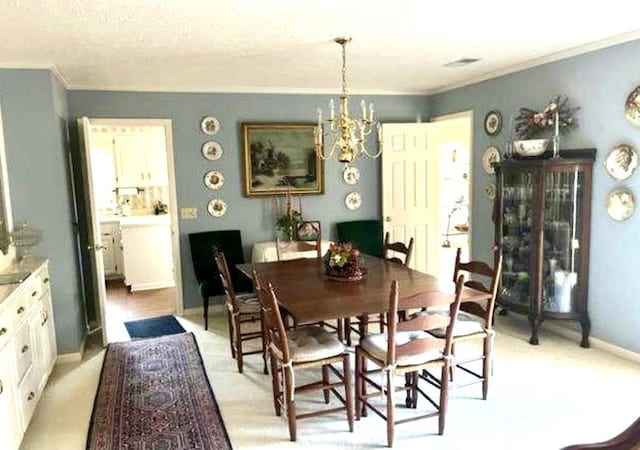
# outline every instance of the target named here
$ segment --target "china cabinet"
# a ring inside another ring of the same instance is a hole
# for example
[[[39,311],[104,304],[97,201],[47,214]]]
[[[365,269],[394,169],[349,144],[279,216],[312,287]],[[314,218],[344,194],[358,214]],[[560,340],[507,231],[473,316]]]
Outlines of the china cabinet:
[[[498,191],[495,206],[495,236],[503,257],[503,268],[498,300],[503,312],[512,311],[528,315],[531,331],[530,343],[537,346],[539,325],[546,319],[567,319],[579,321],[582,331],[581,347],[589,347],[590,321],[587,308],[588,288],[589,236],[591,201],[592,167],[595,156],[595,149],[560,151],[561,158],[541,159],[537,158],[503,161],[495,164]]]

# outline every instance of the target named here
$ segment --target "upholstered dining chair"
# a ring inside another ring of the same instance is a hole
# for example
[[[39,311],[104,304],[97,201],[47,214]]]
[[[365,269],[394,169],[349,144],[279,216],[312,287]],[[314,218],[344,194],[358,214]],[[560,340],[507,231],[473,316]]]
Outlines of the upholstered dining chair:
[[[253,275],[255,288],[259,298],[266,332],[265,339],[268,350],[271,370],[274,408],[279,417],[284,410],[287,417],[290,439],[295,442],[297,435],[297,420],[343,411],[346,412],[349,429],[352,433],[354,424],[353,397],[349,354],[340,340],[319,326],[311,325],[288,330],[284,327],[275,292],[271,285],[264,286],[254,270]],[[301,414],[297,413],[296,393],[321,390],[326,404],[330,404],[330,393],[334,394],[341,406],[335,407],[328,407],[318,410]],[[300,369],[321,368],[321,380],[296,386],[296,374]],[[342,363],[342,373],[333,365]],[[340,386],[344,388],[344,396],[337,391]],[[332,372],[337,381],[330,380]]]
[[[387,314],[387,332],[363,337],[356,348],[356,367],[355,371],[356,395],[356,418],[360,419],[370,409],[387,422],[387,444],[390,448],[394,443],[395,425],[406,422],[431,417],[438,417],[438,434],[444,433],[448,396],[448,381],[452,355],[451,351],[453,326],[459,310],[462,290],[462,277],[456,285],[455,294],[435,291],[422,292],[402,299],[402,308],[439,308],[448,307],[448,312],[435,315],[416,315],[402,322],[398,322],[399,300],[399,289],[397,280],[392,282]],[[432,386],[439,390],[439,400],[434,399],[427,391],[418,385],[421,371],[440,368],[441,372],[438,382],[426,381]],[[396,392],[406,392],[409,396],[408,408],[416,409],[415,413],[400,420],[395,419]],[[432,408],[418,411],[417,403],[418,394],[424,396]],[[442,328],[447,330],[444,337],[433,336],[425,331]],[[396,375],[404,375],[401,386],[396,386]],[[375,368],[368,368],[367,362],[372,362]],[[372,392],[367,391],[369,386],[374,387]]]
[[[383,246],[383,258],[389,261],[407,266],[410,264],[413,249],[414,239],[411,237],[408,245],[400,241],[394,242],[390,242],[390,234],[386,231]],[[362,336],[366,335],[369,324],[379,324],[380,333],[383,333],[385,324],[384,317],[384,313],[376,316],[372,315],[358,318],[357,323],[352,323],[351,318],[346,318],[344,327],[346,335],[346,341],[347,345],[351,346],[351,330]]]
[[[230,274],[224,253],[218,250],[214,250],[214,256],[215,260],[225,292],[225,303],[227,310],[230,346],[232,355],[236,360],[239,373],[243,372],[244,355],[262,354],[264,362],[263,368],[264,374],[268,373],[267,368],[266,359],[263,346],[256,350],[246,350],[244,346],[244,342],[259,339],[263,345],[263,325],[259,301],[256,295],[252,293],[237,295],[231,282]],[[260,325],[259,330],[255,330],[255,325],[249,330],[250,324],[255,324],[257,321]]]
[[[195,276],[198,284],[198,290],[203,302],[205,330],[208,330],[208,312],[210,297],[217,295],[221,296],[225,294],[218,272],[213,253],[214,247],[224,252],[227,261],[231,266],[229,271],[231,276],[232,284],[236,292],[240,293],[253,291],[251,280],[240,272],[234,265],[245,263],[240,230],[217,230],[194,233],[188,235]]]
[[[485,401],[487,398],[492,368],[491,358],[495,332],[493,328],[493,320],[498,286],[502,269],[501,254],[497,259],[493,267],[481,261],[461,262],[461,249],[457,248],[454,271],[454,281],[463,276],[465,286],[490,294],[490,299],[482,303],[470,302],[462,302],[461,309],[453,328],[453,351],[455,355],[457,344],[465,341],[478,340],[482,341],[482,354],[474,354],[464,359],[456,358],[455,367],[470,375],[471,381],[454,384],[458,388],[482,382],[482,396]],[[482,371],[472,367],[472,362],[482,361]],[[443,336],[444,329],[430,331],[437,336]]]
[[[378,220],[357,220],[355,221],[340,222],[336,223],[336,230],[339,242],[350,242],[363,253],[373,256],[382,257],[383,251],[383,243],[382,239],[383,233],[382,221]]]

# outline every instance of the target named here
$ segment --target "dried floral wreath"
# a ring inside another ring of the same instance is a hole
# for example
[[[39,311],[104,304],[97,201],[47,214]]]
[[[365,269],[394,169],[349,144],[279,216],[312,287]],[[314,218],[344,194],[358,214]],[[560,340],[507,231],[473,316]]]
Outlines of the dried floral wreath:
[[[548,136],[554,132],[555,122],[555,114],[558,113],[559,123],[559,133],[566,132],[578,126],[573,114],[581,108],[568,106],[568,97],[563,98],[559,95],[546,105],[544,109],[540,111],[533,110],[529,108],[520,108],[519,115],[515,118],[516,122],[515,131],[519,139],[528,139]]]

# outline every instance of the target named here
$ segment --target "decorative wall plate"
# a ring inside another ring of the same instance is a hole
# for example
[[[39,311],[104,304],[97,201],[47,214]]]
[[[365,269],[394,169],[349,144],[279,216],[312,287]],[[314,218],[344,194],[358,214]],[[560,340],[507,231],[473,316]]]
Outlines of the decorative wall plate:
[[[207,209],[210,215],[214,217],[220,217],[225,215],[227,208],[227,204],[221,199],[217,198],[209,201]]]
[[[354,185],[358,183],[360,176],[360,172],[358,168],[354,166],[347,166],[343,171],[343,178],[346,183],[350,185]]]
[[[223,186],[225,179],[221,172],[213,170],[206,173],[204,178],[204,182],[206,186],[210,189],[216,190]]]
[[[493,111],[489,111],[485,117],[484,125],[485,131],[488,135],[493,136],[499,134],[502,124],[502,118],[500,112],[496,110],[491,110]]]
[[[491,200],[494,200],[496,196],[496,190],[497,192],[496,185],[493,183],[489,183],[485,188],[485,192],[486,196]]]
[[[496,172],[492,165],[492,163],[500,161],[500,153],[497,147],[493,146],[488,146],[484,151],[482,158],[482,165],[483,169],[487,174],[492,175]]]
[[[208,116],[203,118],[201,122],[201,128],[202,132],[208,135],[214,135],[219,131],[220,125],[219,120],[212,116]]]
[[[634,148],[626,144],[619,144],[614,147],[605,158],[604,163],[606,169],[610,176],[617,180],[624,180],[630,177],[638,165],[638,155]]]
[[[202,153],[205,158],[209,160],[217,160],[223,155],[223,150],[221,146],[218,142],[214,141],[208,141],[203,144],[202,149]]]
[[[631,217],[635,208],[635,200],[631,191],[625,188],[618,188],[610,192],[607,198],[606,203],[607,212],[611,218],[617,221],[624,221]]]
[[[353,191],[348,194],[345,199],[345,203],[348,209],[352,210],[356,210],[360,208],[362,203],[362,199],[361,194],[355,191]]]
[[[640,85],[631,92],[627,98],[625,105],[625,113],[628,120],[633,124],[640,127]]]

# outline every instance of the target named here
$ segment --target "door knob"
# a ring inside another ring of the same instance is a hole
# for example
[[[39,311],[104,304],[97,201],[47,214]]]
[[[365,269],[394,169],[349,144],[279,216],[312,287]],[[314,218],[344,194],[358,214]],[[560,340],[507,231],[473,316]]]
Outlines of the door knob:
[[[392,220],[390,216],[386,216],[385,221],[387,222],[391,222]]]
[[[87,250],[92,251],[105,250],[109,247],[108,246],[103,244],[99,244],[97,245],[89,245],[87,246]]]

